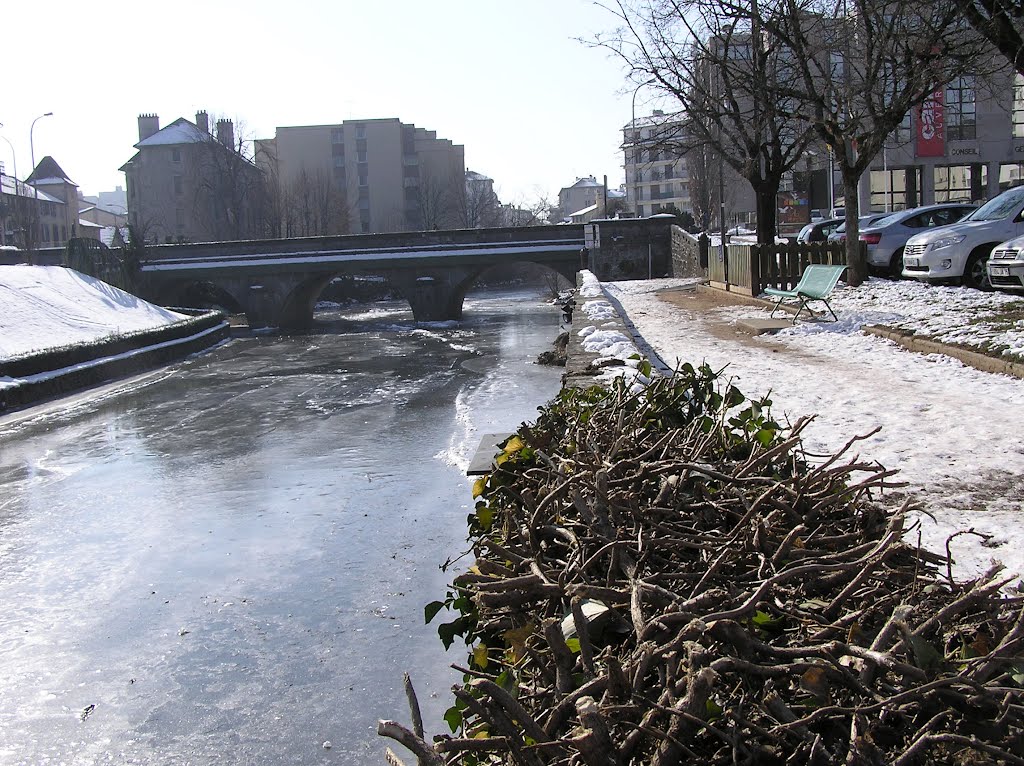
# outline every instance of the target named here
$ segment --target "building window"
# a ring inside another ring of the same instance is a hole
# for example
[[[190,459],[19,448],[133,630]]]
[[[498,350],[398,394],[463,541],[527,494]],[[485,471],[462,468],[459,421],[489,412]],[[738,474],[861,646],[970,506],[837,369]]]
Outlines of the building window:
[[[345,168],[345,158],[342,154],[342,156],[335,156],[333,159],[333,164],[334,168]]]
[[[999,190],[1004,191],[1012,187],[1020,184],[1024,179],[1024,163],[1001,163],[999,170]]]
[[[345,148],[344,144],[336,143],[332,145],[332,156],[337,157],[345,157]]]
[[[172,148],[171,153],[171,158],[173,163],[181,163],[181,154],[179,148]]]
[[[368,186],[368,170],[364,167],[360,167],[358,170],[358,180],[359,186]]]
[[[61,225],[61,236],[60,240],[57,240],[56,233],[56,225],[54,225],[54,232],[56,241],[67,241],[67,230],[66,225]]]
[[[935,193],[934,198],[935,203],[978,200],[983,197],[987,184],[987,165],[971,165],[936,166],[933,171]]]
[[[1016,73],[1014,83],[1012,113],[1012,134],[1014,138],[1024,138],[1024,75]]]
[[[958,77],[946,86],[945,95],[944,116],[947,140],[972,140],[976,138],[976,108],[973,84],[973,77]]]
[[[175,210],[176,225],[178,228],[180,233],[184,226],[184,209],[179,207]]]
[[[366,128],[365,124],[356,124],[356,138],[359,139],[365,138]]]
[[[183,194],[183,180],[182,176],[177,175],[173,177],[174,192],[177,196]]]
[[[331,133],[331,143],[335,145],[344,143],[344,135],[343,128],[332,128]]]
[[[367,153],[365,149],[361,151],[357,151],[357,162],[362,163],[367,163]]]

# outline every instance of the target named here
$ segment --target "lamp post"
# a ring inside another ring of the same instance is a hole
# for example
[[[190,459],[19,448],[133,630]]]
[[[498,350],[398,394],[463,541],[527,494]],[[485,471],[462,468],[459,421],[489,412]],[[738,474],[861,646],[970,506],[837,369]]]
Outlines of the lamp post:
[[[53,112],[48,112],[35,118],[32,122],[30,128],[30,157],[34,174],[35,169],[34,150],[34,127],[37,121],[45,117],[52,116]],[[39,216],[38,205],[38,188],[33,183],[34,201],[33,217],[36,230],[33,237],[33,246],[31,250],[35,250],[36,240],[38,233],[38,220]]]
[[[640,132],[637,127],[636,122],[636,113],[635,109],[637,96],[641,88],[651,84],[654,80],[650,79],[639,83],[634,89],[631,102],[631,121],[630,125],[631,135],[631,144],[630,142],[632,164],[634,173],[633,182],[635,212],[639,215],[639,206],[640,188],[637,176],[639,163],[638,160],[638,150],[637,145],[640,141]],[[627,168],[630,163],[627,162]]]

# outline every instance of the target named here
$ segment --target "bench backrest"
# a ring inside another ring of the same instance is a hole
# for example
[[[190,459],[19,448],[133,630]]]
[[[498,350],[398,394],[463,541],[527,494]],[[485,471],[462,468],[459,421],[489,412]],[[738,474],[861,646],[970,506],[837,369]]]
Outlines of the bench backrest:
[[[827,298],[836,286],[842,274],[847,267],[843,265],[810,264],[805,269],[799,282],[793,290],[798,293],[813,298]]]

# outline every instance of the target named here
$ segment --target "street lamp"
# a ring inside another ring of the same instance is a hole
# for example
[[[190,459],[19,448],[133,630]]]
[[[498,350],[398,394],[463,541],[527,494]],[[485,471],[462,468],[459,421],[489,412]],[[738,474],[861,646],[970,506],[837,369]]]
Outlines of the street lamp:
[[[30,128],[30,157],[33,168],[33,174],[35,171],[34,148],[34,127],[37,121],[45,117],[52,116],[53,112],[48,112],[35,118],[32,122]],[[33,249],[35,249],[36,242],[39,232],[39,225],[38,220],[39,216],[38,205],[38,190],[35,184],[33,184],[34,198],[34,203],[33,216],[35,219],[35,226],[36,230],[33,237]]]
[[[631,134],[631,155],[634,177],[633,176],[634,203],[638,217],[639,215],[639,204],[640,190],[639,181],[637,177],[639,164],[638,159],[638,148],[637,146],[640,142],[640,132],[637,127],[636,122],[636,115],[635,108],[637,95],[642,87],[652,84],[655,80],[653,78],[639,83],[634,89],[631,102],[631,121],[630,126]]]

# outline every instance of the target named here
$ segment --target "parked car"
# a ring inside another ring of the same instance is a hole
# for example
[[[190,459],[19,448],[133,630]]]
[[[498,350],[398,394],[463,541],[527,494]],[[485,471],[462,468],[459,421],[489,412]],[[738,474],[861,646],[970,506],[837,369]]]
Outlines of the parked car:
[[[988,277],[992,286],[1000,289],[1017,290],[1024,290],[1024,235],[1000,244],[993,249],[987,264]]]
[[[884,213],[875,213],[861,216],[858,219],[859,224],[858,229],[862,229],[883,218],[887,217],[890,214]],[[828,236],[828,242],[833,243],[843,243],[846,239],[846,229],[845,220]]]
[[[986,265],[990,254],[997,245],[1024,234],[1024,184],[1010,189],[993,198],[957,223],[937,228],[912,236],[904,247],[904,276],[927,282],[952,282],[982,289],[991,289]]]
[[[813,221],[802,228],[796,238],[796,243],[825,242],[830,234],[843,222],[842,219],[835,218],[816,221]]]
[[[873,273],[899,278],[903,271],[903,257],[904,247],[908,239],[923,230],[955,223],[974,210],[977,206],[965,203],[947,203],[918,207],[894,213],[862,229],[858,238],[865,243],[869,270]]]

